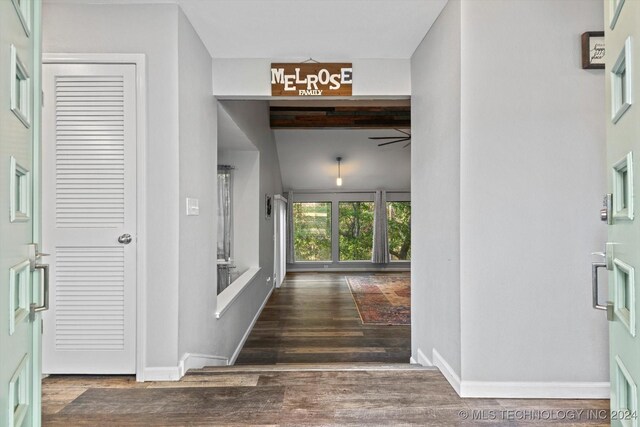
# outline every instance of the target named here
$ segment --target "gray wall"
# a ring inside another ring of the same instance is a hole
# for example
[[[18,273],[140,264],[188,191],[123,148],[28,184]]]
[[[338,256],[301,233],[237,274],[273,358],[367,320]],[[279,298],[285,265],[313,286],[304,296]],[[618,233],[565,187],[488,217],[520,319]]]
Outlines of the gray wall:
[[[208,52],[181,9],[178,14],[179,130],[179,177],[180,189],[179,198],[175,202],[179,209],[179,342],[177,357],[181,357],[185,353],[216,355],[215,329],[221,327],[214,317],[216,302],[216,184],[216,121],[217,117],[216,102],[211,95],[211,60]],[[199,199],[200,216],[186,216],[186,197]]]
[[[590,252],[604,249],[607,228],[598,219],[602,196],[606,192],[604,72],[600,70],[584,71],[580,64],[580,34],[586,30],[603,30],[603,6],[601,0],[534,1],[486,0],[481,2],[464,1],[462,11],[462,114],[461,255],[462,371],[464,379],[482,381],[608,381],[607,323],[604,314],[591,308],[590,281]]]
[[[222,343],[217,354],[227,357],[233,353],[257,312],[272,288],[274,267],[273,216],[270,220],[265,219],[265,211],[264,200],[265,194],[282,194],[282,186],[280,168],[273,133],[270,128],[269,121],[269,105],[267,101],[220,101],[220,105],[259,151],[259,174],[260,178],[259,191],[259,233],[258,237],[259,251],[259,265],[262,269],[254,279],[233,303],[218,322],[222,325],[219,331],[220,336],[218,342]],[[243,242],[246,245],[256,245],[256,238]]]
[[[543,382],[608,382],[607,323],[603,313],[590,308],[590,252],[603,249],[607,231],[597,218],[605,186],[604,71],[580,69],[580,33],[603,28],[601,0],[569,0],[563,1],[451,0],[412,58],[413,115],[412,182],[414,210],[422,215],[413,222],[413,358],[419,349],[429,358],[435,348],[465,385]]]
[[[59,4],[43,3],[43,53],[145,53],[147,61],[147,155],[146,180],[149,184],[146,192],[147,216],[144,226],[147,231],[147,280],[149,284],[147,295],[147,355],[146,366],[176,366],[178,359],[178,281],[179,215],[182,205],[178,203],[179,194],[178,65],[178,29],[177,25],[178,7],[174,5],[109,5]]]
[[[269,116],[269,101],[235,101],[227,100],[219,102],[229,114],[233,120],[260,152],[260,195],[261,199],[260,208],[261,221],[260,226],[260,265],[263,269],[263,274],[265,269],[269,270],[269,277],[273,272],[273,219],[265,220],[264,194],[282,194],[282,182],[279,161],[273,132],[270,127]]]
[[[460,229],[460,1],[450,1],[412,57],[412,144],[411,148],[412,176],[412,209],[414,213],[412,225],[412,356],[416,361],[420,361],[419,350],[430,360],[432,356],[432,349],[436,348],[459,375],[461,362],[460,355]]]
[[[140,5],[54,4],[46,3],[44,14],[44,53],[144,53],[147,60],[147,138],[146,191],[147,217],[143,225],[147,233],[147,293],[146,368],[158,375],[169,378],[177,376],[179,359],[188,353],[231,358],[272,286],[267,280],[273,273],[273,220],[264,220],[264,205],[260,203],[259,219],[260,223],[259,249],[262,272],[219,319],[215,318],[217,303],[216,290],[215,215],[217,147],[216,122],[217,106],[212,94],[212,60],[188,21],[177,5]],[[268,103],[256,102],[232,106],[235,119],[260,152],[260,200],[268,193],[281,193],[280,171],[274,141],[268,122]],[[199,198],[201,215],[186,217],[185,197]]]

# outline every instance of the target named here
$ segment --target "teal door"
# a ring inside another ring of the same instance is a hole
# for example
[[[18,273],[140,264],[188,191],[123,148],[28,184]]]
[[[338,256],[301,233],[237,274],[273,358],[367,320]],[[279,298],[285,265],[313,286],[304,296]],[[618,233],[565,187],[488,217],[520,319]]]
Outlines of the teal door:
[[[37,163],[34,159],[39,149],[39,115],[40,103],[33,100],[39,99],[39,70],[40,4],[38,0],[0,0],[0,241],[0,426],[40,426],[40,335],[41,321],[39,312],[43,305],[40,281],[44,279],[43,268],[34,252],[39,223],[37,191],[33,184],[39,179]]]
[[[640,98],[640,0],[605,0],[606,84],[607,161],[608,189],[611,198],[608,219],[608,240],[606,252],[606,266],[609,271],[609,290],[608,317],[610,321],[610,368],[612,425],[637,426],[638,422],[640,371],[640,331],[637,326],[637,317],[640,298],[640,269],[637,276],[635,270],[640,267],[640,220],[635,206],[640,185],[640,106],[636,104]]]

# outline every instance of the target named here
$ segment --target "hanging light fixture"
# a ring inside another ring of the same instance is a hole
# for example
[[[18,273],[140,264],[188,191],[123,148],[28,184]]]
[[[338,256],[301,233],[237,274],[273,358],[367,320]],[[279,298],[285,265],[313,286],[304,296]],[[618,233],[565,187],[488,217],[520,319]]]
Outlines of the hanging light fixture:
[[[338,163],[338,176],[336,180],[336,185],[338,186],[342,186],[341,169],[340,169],[342,157],[337,157],[336,159]]]

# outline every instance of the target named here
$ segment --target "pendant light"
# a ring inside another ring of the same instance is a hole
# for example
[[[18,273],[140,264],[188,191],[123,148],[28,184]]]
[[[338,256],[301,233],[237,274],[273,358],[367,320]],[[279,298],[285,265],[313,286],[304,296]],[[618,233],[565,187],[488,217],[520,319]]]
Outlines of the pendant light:
[[[338,163],[338,175],[336,181],[336,185],[340,187],[341,185],[342,187],[341,169],[340,169],[342,157],[337,157],[336,159]]]

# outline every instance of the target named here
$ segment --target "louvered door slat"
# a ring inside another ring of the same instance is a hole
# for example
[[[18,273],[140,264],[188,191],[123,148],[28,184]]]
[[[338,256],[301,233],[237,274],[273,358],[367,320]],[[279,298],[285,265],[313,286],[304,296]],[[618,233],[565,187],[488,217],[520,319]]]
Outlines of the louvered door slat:
[[[74,109],[74,114],[66,114],[63,120],[56,116],[56,192],[58,196],[76,193],[77,197],[63,207],[57,203],[56,208],[56,226],[70,228],[79,227],[115,228],[124,223],[124,174],[115,174],[106,182],[102,181],[103,171],[119,172],[123,170],[125,159],[123,149],[113,151],[113,147],[124,147],[124,79],[111,76],[98,77],[92,76],[57,76],[56,81],[56,108]],[[116,108],[111,110],[118,115],[107,114],[102,121],[96,119],[99,115],[87,115],[84,111],[87,107],[108,105]],[[89,210],[83,202],[82,195],[91,196],[91,200],[102,202]],[[83,181],[70,178],[66,171],[83,171]],[[82,148],[80,150],[68,149],[69,146]],[[72,137],[76,144],[67,143]],[[92,179],[91,174],[87,171],[99,175]]]
[[[125,304],[124,261],[124,248],[109,248],[57,247],[56,252],[57,281],[55,303],[56,322],[62,321],[66,323],[56,323],[56,332],[55,345],[58,350],[123,350],[125,340],[125,332],[120,318],[124,313]],[[116,283],[103,281],[108,277],[114,279]],[[110,318],[116,318],[119,323],[111,323]],[[72,324],[68,323],[69,318],[76,321]]]

